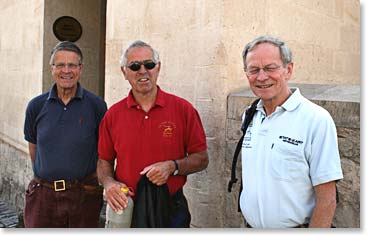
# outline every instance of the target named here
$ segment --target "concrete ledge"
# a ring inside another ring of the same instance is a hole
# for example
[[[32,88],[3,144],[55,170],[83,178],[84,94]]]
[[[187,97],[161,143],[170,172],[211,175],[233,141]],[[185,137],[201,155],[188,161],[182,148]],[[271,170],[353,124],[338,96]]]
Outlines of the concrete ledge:
[[[360,126],[360,85],[330,85],[308,84],[303,84],[289,83],[290,87],[299,87],[302,95],[317,104],[325,108],[333,117],[335,122],[338,127],[359,128]],[[235,93],[231,93],[228,97],[228,114],[227,118],[232,119],[240,119],[245,108],[256,98],[249,87],[248,89]]]
[[[311,100],[323,100],[332,101],[353,102],[360,102],[360,85],[338,85],[316,84],[309,84],[289,83],[289,87],[296,87],[300,88],[302,94],[307,98]],[[232,93],[228,96],[233,97],[239,96],[242,97],[256,97],[249,88],[242,91]]]

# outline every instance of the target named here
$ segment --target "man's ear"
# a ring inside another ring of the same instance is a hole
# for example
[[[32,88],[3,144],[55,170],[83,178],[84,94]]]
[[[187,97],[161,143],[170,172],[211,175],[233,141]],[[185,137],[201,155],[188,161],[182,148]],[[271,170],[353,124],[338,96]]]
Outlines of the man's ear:
[[[161,64],[160,60],[157,65],[158,67],[158,72],[160,72]]]
[[[292,75],[293,70],[293,66],[294,66],[293,62],[291,62],[287,64],[286,69],[286,80],[290,80]]]
[[[120,68],[123,74],[124,74],[125,79],[126,81],[126,71],[124,67],[122,65]]]

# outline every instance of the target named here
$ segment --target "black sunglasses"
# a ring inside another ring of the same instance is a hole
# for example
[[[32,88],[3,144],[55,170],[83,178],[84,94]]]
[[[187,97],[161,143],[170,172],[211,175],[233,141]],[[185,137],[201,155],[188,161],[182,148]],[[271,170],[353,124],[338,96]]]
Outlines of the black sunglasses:
[[[156,65],[156,63],[150,60],[146,60],[148,61],[138,62],[134,62],[129,65],[128,68],[133,71],[139,71],[142,65],[146,68],[145,69],[149,70],[153,69]]]

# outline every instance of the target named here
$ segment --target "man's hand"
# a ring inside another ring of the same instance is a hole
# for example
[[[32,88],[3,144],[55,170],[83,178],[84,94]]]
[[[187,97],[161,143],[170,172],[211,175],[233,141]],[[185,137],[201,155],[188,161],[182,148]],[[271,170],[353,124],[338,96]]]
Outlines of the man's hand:
[[[116,212],[123,209],[127,207],[128,200],[127,199],[126,195],[121,191],[121,187],[126,186],[124,183],[119,182],[115,180],[113,176],[114,170],[114,163],[113,161],[109,162],[104,160],[99,159],[97,163],[97,173],[99,181],[102,183],[105,190],[105,194],[107,202],[112,209]],[[134,193],[130,191],[128,196],[134,196]]]
[[[140,173],[142,175],[146,174],[147,178],[153,183],[159,186],[162,185],[167,182],[168,179],[175,169],[175,165],[173,161],[169,160],[167,161],[155,163],[144,168]]]
[[[127,187],[125,184],[114,180],[108,180],[110,181],[106,182],[104,186],[105,190],[105,195],[107,202],[112,209],[116,212],[120,210],[122,210],[127,207],[128,201],[127,196],[121,191],[121,187]],[[134,196],[134,192],[129,191],[129,196]]]
[[[171,160],[155,163],[144,168],[140,173],[142,175],[146,174],[148,179],[153,183],[159,186],[165,184],[176,168],[175,167],[175,163]],[[203,151],[189,154],[189,155],[180,159],[175,159],[179,167],[179,175],[187,175],[203,170],[207,167],[209,162],[208,157],[207,151],[205,150]]]

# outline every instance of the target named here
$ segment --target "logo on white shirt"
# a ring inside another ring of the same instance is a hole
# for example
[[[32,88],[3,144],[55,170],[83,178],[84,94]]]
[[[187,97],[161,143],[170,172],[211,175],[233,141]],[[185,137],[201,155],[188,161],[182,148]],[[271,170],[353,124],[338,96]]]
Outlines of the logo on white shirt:
[[[289,137],[283,136],[279,136],[279,140],[280,139],[284,142],[292,144],[298,146],[298,145],[303,143],[303,141],[294,139]]]

